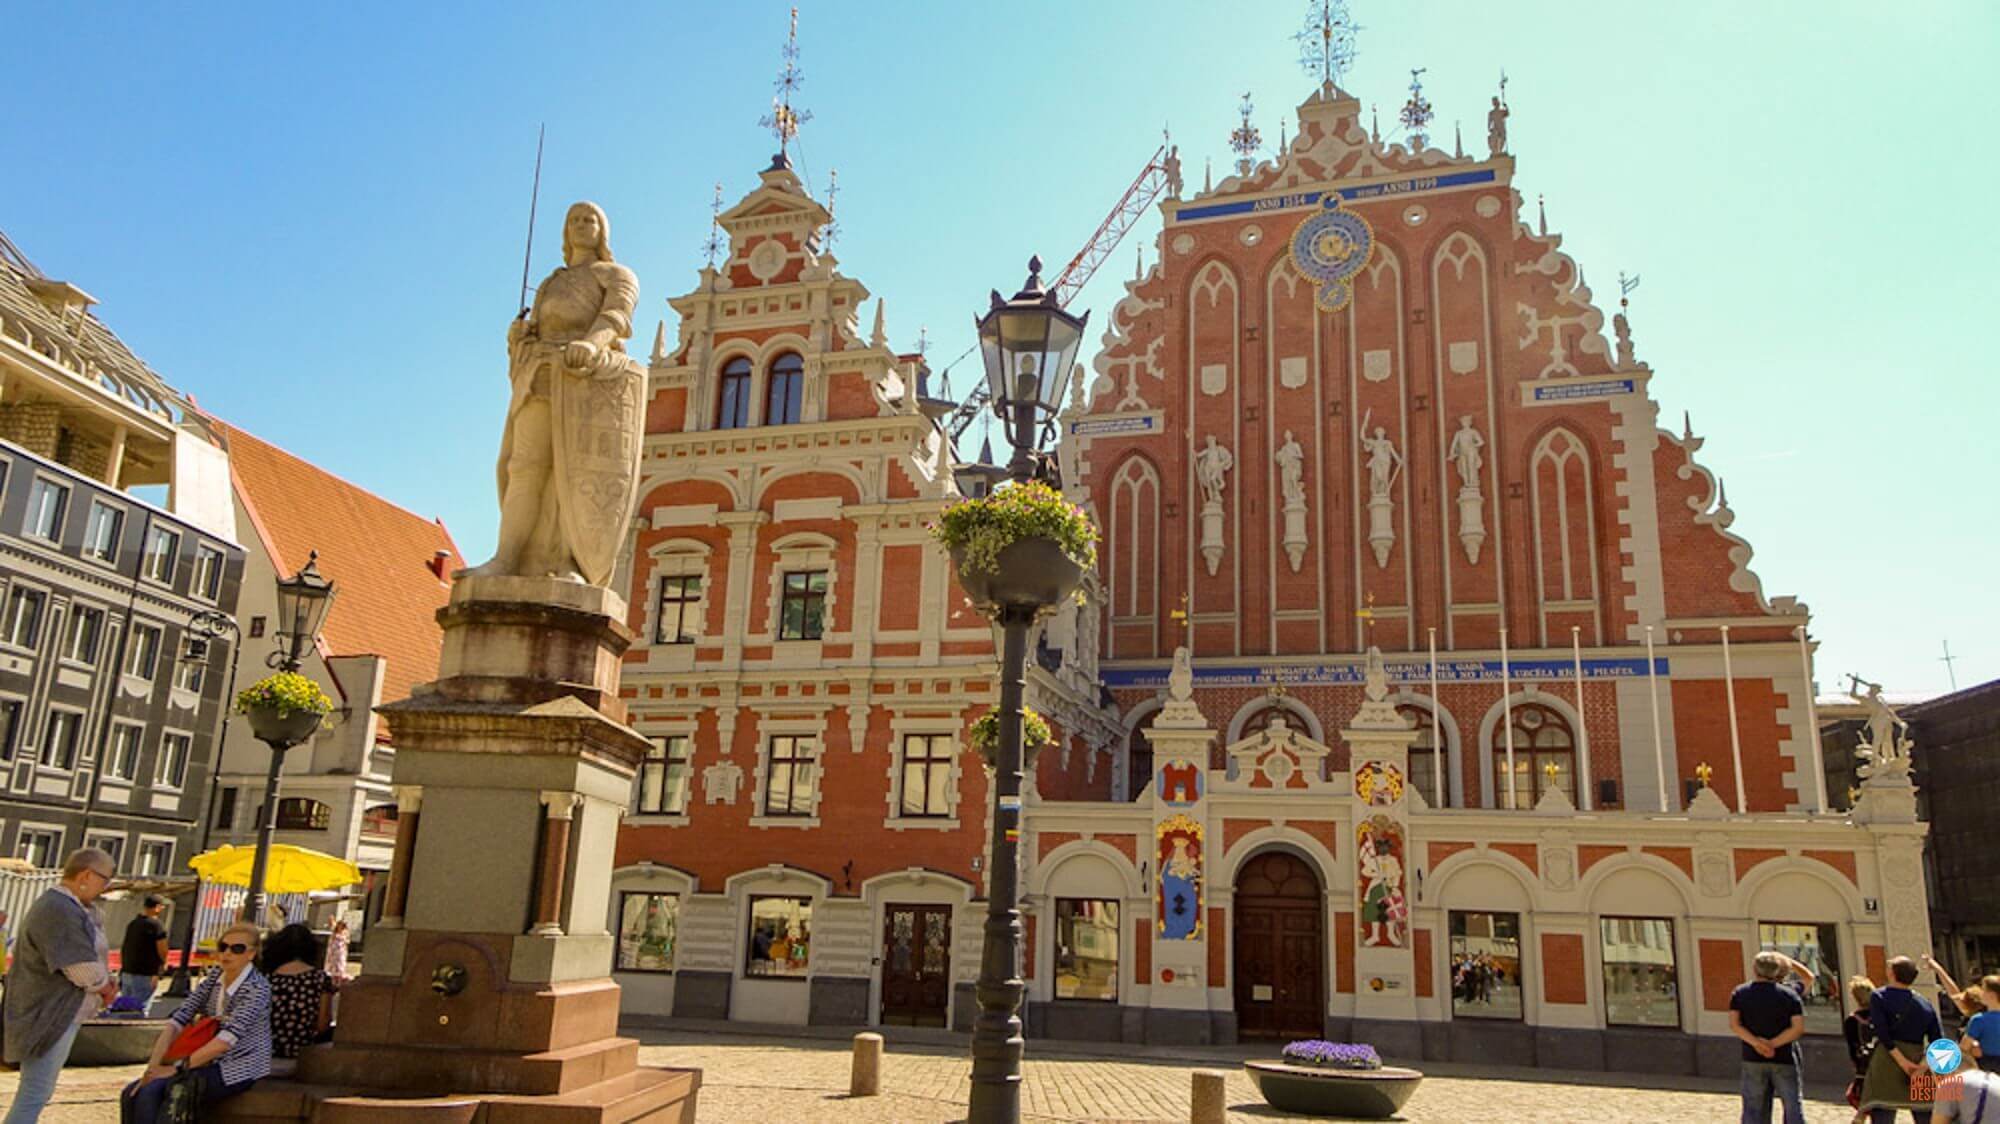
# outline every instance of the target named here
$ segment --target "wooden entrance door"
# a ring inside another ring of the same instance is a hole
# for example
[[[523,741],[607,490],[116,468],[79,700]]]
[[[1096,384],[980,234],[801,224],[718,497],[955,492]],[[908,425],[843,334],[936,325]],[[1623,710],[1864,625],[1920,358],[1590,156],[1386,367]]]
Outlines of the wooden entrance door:
[[[1253,857],[1240,872],[1233,897],[1234,1003],[1241,1037],[1320,1038],[1324,1033],[1324,979],[1326,944],[1322,920],[1324,905],[1319,881],[1308,863],[1285,852],[1271,852]]]
[[[889,905],[885,906],[881,1024],[891,1025],[944,1027],[946,1022],[950,990],[950,906],[935,905]]]

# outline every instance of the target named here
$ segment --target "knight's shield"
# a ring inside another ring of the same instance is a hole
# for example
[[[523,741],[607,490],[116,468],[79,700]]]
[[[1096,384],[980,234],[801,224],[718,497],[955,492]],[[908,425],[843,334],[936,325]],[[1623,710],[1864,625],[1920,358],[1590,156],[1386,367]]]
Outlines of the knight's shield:
[[[636,499],[644,420],[642,398],[646,376],[640,365],[621,355],[615,374],[587,375],[564,370],[554,375],[551,391],[555,426],[555,469],[562,533],[585,581],[601,586],[609,583]]]

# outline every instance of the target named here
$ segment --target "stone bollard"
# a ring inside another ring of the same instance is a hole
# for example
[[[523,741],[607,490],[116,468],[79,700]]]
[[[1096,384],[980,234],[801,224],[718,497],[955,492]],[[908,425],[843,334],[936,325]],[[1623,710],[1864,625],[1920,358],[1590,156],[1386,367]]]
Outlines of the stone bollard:
[[[1190,1124],[1226,1124],[1226,1075],[1222,1071],[1201,1069],[1192,1071],[1192,1089],[1190,1113]]]
[[[855,1035],[853,1041],[850,1092],[851,1097],[873,1096],[879,1094],[883,1037],[878,1033],[869,1032]]]

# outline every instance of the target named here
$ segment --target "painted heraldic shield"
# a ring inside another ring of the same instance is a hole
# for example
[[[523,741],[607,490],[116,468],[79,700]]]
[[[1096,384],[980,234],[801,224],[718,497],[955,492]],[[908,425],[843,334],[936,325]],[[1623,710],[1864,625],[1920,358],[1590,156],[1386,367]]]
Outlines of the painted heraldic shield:
[[[562,532],[583,578],[592,585],[608,586],[636,500],[644,421],[642,400],[646,377],[641,365],[616,349],[608,349],[600,362],[585,372],[563,370],[553,379],[555,477]]]

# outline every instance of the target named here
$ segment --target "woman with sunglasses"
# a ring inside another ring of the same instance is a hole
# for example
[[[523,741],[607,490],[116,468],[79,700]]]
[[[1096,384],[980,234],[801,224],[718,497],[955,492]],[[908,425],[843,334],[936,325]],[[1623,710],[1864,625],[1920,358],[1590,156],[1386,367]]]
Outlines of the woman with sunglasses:
[[[271,1071],[270,985],[253,963],[259,945],[259,931],[249,923],[237,922],[218,935],[215,965],[174,1014],[154,1045],[145,1073],[125,1090],[123,1120],[128,1124],[152,1124],[165,1119],[168,1094],[183,1066],[194,1087],[197,1111],[240,1093]],[[220,1026],[214,1036],[179,1062],[162,1062],[176,1038],[203,1017],[214,1017]]]

